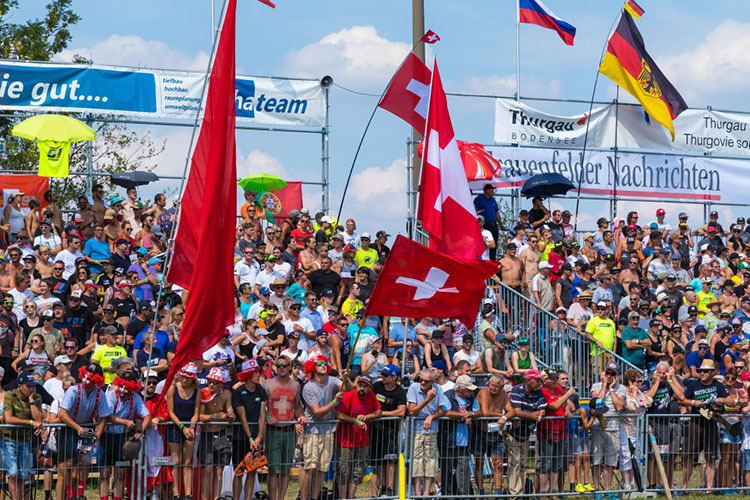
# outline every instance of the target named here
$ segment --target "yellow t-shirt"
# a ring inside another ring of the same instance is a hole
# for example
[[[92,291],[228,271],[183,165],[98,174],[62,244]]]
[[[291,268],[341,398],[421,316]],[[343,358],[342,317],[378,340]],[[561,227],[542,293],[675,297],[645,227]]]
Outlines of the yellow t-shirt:
[[[603,319],[598,316],[595,316],[589,320],[586,326],[586,332],[592,335],[594,339],[601,342],[605,348],[612,350],[614,346],[614,342],[616,334],[616,329],[615,324],[612,319],[606,318]],[[595,354],[596,345],[592,343],[591,350],[591,355]]]
[[[358,249],[355,255],[354,259],[359,268],[363,266],[370,268],[377,262],[378,258],[378,252],[373,248],[371,247],[366,250],[362,248]]]
[[[121,357],[125,358],[127,357],[127,353],[123,347],[117,346],[110,347],[105,344],[97,347],[92,356],[92,360],[97,361],[104,371],[104,378],[106,385],[112,382],[116,376],[116,373],[105,370],[110,367],[113,360]]]
[[[701,291],[697,292],[696,295],[698,299],[696,306],[699,312],[698,316],[701,320],[703,318],[704,314],[708,312],[708,304],[717,300],[714,294],[710,292],[705,292]]]
[[[354,318],[356,315],[364,306],[363,302],[361,300],[357,299],[352,300],[347,298],[342,305],[341,310],[341,314],[350,320]]]

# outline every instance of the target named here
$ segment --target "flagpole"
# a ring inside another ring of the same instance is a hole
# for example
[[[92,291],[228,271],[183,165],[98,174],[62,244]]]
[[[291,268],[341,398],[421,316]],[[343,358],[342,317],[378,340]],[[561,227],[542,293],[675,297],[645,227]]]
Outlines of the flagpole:
[[[520,103],[520,0],[516,0],[516,83],[517,87],[516,96],[516,101]]]
[[[596,75],[589,106],[588,119],[586,122],[586,129],[584,137],[584,141],[581,154],[581,170],[579,174],[576,199],[574,231],[577,231],[577,226],[579,214],[579,209],[581,197],[581,189],[583,177],[583,171],[585,167],[585,156],[587,148],[587,143],[590,126],[592,119],[592,113],[596,90],[600,73],[599,69],[607,50],[608,42],[616,25],[625,10],[620,10],[611,27],[608,33],[597,67]]]
[[[379,107],[379,105],[399,70],[409,56],[419,45],[424,43],[421,38],[419,41],[415,43],[410,51],[406,55],[392,75],[382,92],[366,124],[365,128],[361,137],[349,170],[344,190],[343,191],[337,215],[336,220],[340,221],[344,203],[355,165],[366,135],[376,112]]]

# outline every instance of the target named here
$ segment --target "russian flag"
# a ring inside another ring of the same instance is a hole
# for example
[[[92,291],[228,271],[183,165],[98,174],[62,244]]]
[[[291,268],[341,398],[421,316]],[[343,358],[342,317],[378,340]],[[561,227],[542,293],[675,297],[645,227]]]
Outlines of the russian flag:
[[[567,45],[573,45],[576,32],[576,28],[558,17],[548,8],[544,4],[541,0],[519,0],[520,16],[520,22],[525,23],[538,25],[542,27],[556,31],[558,34]]]

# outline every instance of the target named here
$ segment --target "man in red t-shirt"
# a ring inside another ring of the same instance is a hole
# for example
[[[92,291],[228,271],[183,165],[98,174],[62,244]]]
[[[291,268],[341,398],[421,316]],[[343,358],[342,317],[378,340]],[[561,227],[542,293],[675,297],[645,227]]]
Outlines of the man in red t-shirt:
[[[539,469],[540,493],[544,494],[548,492],[552,495],[557,492],[558,476],[565,465],[566,451],[564,446],[565,442],[567,422],[565,418],[568,399],[576,393],[572,387],[566,392],[558,385],[557,380],[559,373],[549,369],[542,371],[543,377],[542,392],[547,403],[545,418],[538,424],[538,441],[540,462]]]
[[[367,375],[358,377],[355,390],[345,392],[342,400],[336,408],[336,417],[339,422],[336,434],[338,465],[337,469],[340,499],[355,498],[357,486],[362,479],[366,470],[369,453],[370,432],[368,422],[381,416],[381,406],[371,389],[372,381]]]
[[[291,231],[291,239],[294,244],[293,249],[295,256],[298,255],[301,250],[305,248],[305,239],[310,236],[314,236],[310,222],[310,216],[304,213],[300,218],[296,228]]]

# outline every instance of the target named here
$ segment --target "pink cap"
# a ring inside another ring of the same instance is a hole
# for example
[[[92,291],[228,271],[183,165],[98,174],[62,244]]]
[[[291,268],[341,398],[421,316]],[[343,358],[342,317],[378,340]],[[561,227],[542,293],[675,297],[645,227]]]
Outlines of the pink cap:
[[[541,373],[539,371],[531,369],[527,371],[524,375],[524,379],[526,380],[535,379],[542,379],[543,377]]]

